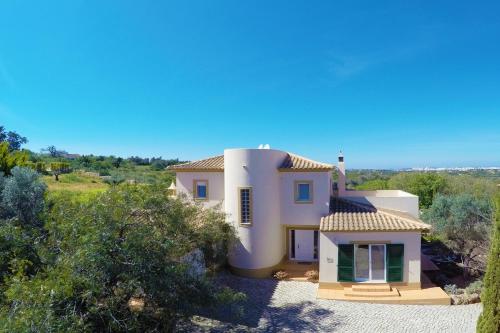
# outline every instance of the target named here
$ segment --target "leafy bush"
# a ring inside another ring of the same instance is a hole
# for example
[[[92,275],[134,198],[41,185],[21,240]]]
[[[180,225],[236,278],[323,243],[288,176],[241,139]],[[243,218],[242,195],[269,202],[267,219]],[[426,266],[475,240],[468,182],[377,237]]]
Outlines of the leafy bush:
[[[0,331],[16,332],[35,331],[105,331],[110,332],[133,331],[174,331],[176,322],[181,318],[191,315],[201,308],[208,308],[223,301],[240,300],[241,296],[226,289],[220,290],[206,277],[196,277],[188,273],[188,267],[179,259],[197,247],[203,251],[207,266],[216,266],[225,260],[228,247],[234,236],[233,229],[227,224],[223,213],[189,204],[179,199],[169,199],[163,186],[119,186],[85,201],[61,195],[53,198],[45,227],[47,235],[44,247],[37,252],[46,266],[31,277],[25,269],[22,262],[18,263],[12,275],[6,279],[4,299],[0,312]]]
[[[444,286],[444,290],[447,294],[452,295],[457,295],[458,293],[458,289],[456,285],[454,284],[449,284]]]
[[[489,239],[489,232],[492,219],[492,206],[490,200],[483,198],[476,198],[469,194],[452,196],[437,195],[432,205],[422,216],[423,220],[433,225],[434,230],[444,242],[452,250],[461,256],[461,260],[464,268],[464,272],[469,272],[475,269],[475,265],[479,266],[482,263],[475,261],[478,257],[487,247]]]
[[[465,288],[465,292],[468,294],[476,294],[480,295],[482,291],[483,287],[483,282],[480,280],[478,280],[471,283]]]
[[[112,185],[117,185],[122,183],[126,180],[125,179],[122,175],[118,174],[113,174],[115,175],[107,176],[104,180],[105,183]]]
[[[34,274],[41,264],[33,241],[36,237],[33,232],[27,232],[27,230],[13,220],[0,220],[0,281],[2,281],[11,275],[13,271],[17,271],[21,266],[27,275]],[[0,292],[3,291],[2,285],[0,282]]]
[[[41,226],[41,221],[38,216],[42,212],[44,205],[44,194],[47,186],[39,179],[39,174],[31,169],[16,167],[11,170],[12,176],[6,179],[2,193],[2,202],[3,210],[9,214],[18,218],[20,222],[26,224],[34,226]]]

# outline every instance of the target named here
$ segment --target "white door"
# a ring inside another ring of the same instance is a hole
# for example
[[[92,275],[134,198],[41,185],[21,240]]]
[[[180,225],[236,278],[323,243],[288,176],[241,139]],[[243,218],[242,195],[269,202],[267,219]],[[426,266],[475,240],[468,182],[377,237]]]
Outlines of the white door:
[[[295,230],[295,260],[304,261],[314,261],[314,230]]]

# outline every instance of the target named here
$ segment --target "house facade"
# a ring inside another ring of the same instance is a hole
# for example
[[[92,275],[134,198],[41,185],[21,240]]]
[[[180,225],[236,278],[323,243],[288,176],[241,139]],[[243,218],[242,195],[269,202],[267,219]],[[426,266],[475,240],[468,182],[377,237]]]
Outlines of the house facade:
[[[227,222],[234,226],[239,239],[230,252],[229,263],[234,273],[252,277],[267,277],[283,263],[316,263],[319,267],[319,288],[342,289],[358,284],[378,284],[389,283],[401,289],[419,289],[421,285],[420,235],[431,227],[419,220],[418,197],[402,191],[358,191],[346,190],[344,158],[340,155],[337,167],[283,151],[271,149],[226,149],[222,155],[170,167],[176,174],[176,190],[189,196],[208,207],[220,205],[227,215]],[[337,174],[337,181],[332,180],[333,174]]]

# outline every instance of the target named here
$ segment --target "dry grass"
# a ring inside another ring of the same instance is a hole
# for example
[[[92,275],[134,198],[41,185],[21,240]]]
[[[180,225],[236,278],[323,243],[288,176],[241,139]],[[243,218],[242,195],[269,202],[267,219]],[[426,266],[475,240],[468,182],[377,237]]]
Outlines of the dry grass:
[[[109,186],[105,183],[98,177],[93,176],[81,173],[71,173],[69,174],[64,174],[59,176],[59,181],[55,181],[54,176],[44,176],[43,179],[48,186],[48,190],[52,192],[57,191],[84,192],[98,192],[106,190]]]

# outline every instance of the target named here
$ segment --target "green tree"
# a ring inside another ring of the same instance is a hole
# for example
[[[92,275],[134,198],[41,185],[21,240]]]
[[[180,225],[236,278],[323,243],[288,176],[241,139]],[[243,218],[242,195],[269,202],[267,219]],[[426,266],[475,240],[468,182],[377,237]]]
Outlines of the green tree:
[[[444,192],[447,186],[446,178],[437,173],[418,173],[408,172],[406,173],[400,173],[391,177],[388,183],[388,187],[391,189],[399,189],[413,194],[419,196],[419,204],[420,208],[426,208],[430,207],[436,194]]]
[[[431,224],[434,228],[434,230],[452,250],[460,255],[465,273],[469,273],[472,269],[479,268],[481,263],[475,261],[477,257],[487,249],[489,238],[489,232],[492,220],[493,208],[490,200],[485,198],[476,198],[469,194],[464,194],[455,196],[437,195],[429,209],[425,211],[422,216],[423,220]]]
[[[388,189],[388,180],[384,179],[372,179],[374,180],[369,180],[361,184],[356,186],[356,190],[383,190]]]
[[[59,175],[64,174],[62,173],[67,173],[70,171],[70,167],[69,163],[65,162],[54,162],[50,164],[51,173],[54,175],[56,181],[59,181]]]
[[[481,299],[483,304],[483,311],[480,316],[477,325],[477,333],[497,333],[500,329],[500,195],[497,195],[496,200],[496,216],[488,261],[487,270],[484,279],[484,289],[481,295]]]
[[[37,331],[63,332],[72,331],[121,332],[125,331],[146,332],[174,332],[176,322],[181,318],[189,316],[203,308],[214,306],[222,301],[241,300],[242,296],[215,285],[206,276],[193,274],[190,265],[183,260],[184,256],[198,249],[202,251],[208,268],[214,267],[225,262],[228,247],[234,236],[233,228],[225,222],[225,216],[222,212],[187,203],[179,199],[169,199],[164,186],[117,186],[104,193],[84,202],[76,200],[72,197],[61,197],[50,205],[46,227],[48,235],[44,251],[40,251],[47,266],[33,277],[29,278],[24,273],[22,261],[14,268],[15,274],[6,279],[4,306],[0,310],[0,331],[16,332]]]
[[[22,145],[27,143],[28,142],[27,138],[22,136],[15,132],[11,131],[7,132],[4,126],[0,126],[0,143],[5,142],[9,144],[9,150],[11,151],[20,150]]]
[[[27,152],[23,151],[10,151],[8,142],[0,142],[0,171],[7,175],[9,175],[12,168],[16,166],[24,166],[28,160],[28,156]]]

